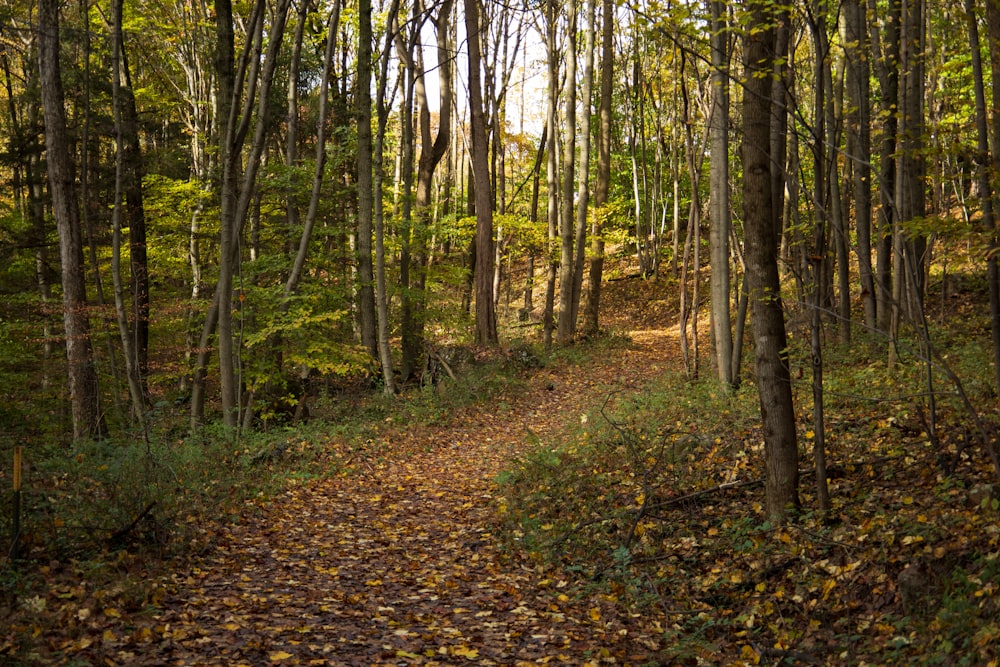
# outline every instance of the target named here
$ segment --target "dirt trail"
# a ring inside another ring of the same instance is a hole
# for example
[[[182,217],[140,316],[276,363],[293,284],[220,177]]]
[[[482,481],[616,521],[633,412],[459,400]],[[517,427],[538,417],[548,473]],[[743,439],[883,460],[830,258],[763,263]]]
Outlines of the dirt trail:
[[[529,390],[493,411],[478,406],[457,417],[453,426],[405,430],[393,440],[393,451],[410,452],[392,461],[368,457],[363,474],[302,483],[261,506],[255,519],[226,528],[215,551],[191,572],[180,574],[149,627],[138,631],[139,641],[105,654],[116,661],[131,657],[133,664],[196,665],[329,664],[333,665],[488,664],[644,664],[653,659],[658,643],[639,618],[625,617],[610,599],[580,592],[566,576],[502,551],[492,533],[494,478],[526,442],[528,429],[543,440],[616,387],[636,387],[666,364],[664,331],[632,332],[632,344],[584,368],[543,369],[529,381]]]

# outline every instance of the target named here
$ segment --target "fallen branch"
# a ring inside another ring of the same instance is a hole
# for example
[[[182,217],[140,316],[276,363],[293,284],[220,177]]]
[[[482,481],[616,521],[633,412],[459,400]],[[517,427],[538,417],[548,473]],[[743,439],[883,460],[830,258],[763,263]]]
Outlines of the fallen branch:
[[[113,532],[108,541],[112,544],[118,544],[128,535],[132,532],[141,520],[151,513],[157,504],[157,501],[152,501],[146,506],[144,510],[140,513],[127,525]]]
[[[705,496],[729,490],[750,487],[764,484],[765,480],[762,477],[757,479],[745,480],[725,483],[709,488],[687,493],[683,495],[650,504],[645,508],[647,511],[665,508],[677,504]],[[802,470],[799,475],[803,475]]]

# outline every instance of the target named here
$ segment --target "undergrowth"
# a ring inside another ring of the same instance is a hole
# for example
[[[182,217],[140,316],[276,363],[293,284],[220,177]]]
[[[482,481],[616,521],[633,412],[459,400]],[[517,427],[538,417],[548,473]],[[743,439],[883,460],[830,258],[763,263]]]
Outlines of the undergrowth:
[[[995,664],[1000,657],[1000,533],[995,473],[972,425],[957,387],[936,367],[936,433],[928,434],[930,408],[921,384],[926,381],[924,364],[911,354],[891,374],[869,358],[870,347],[842,351],[831,346],[826,436],[833,509],[827,513],[817,512],[811,461],[814,437],[809,372],[795,382],[799,434],[802,507],[785,526],[770,525],[763,511],[763,450],[756,390],[749,384],[735,393],[722,392],[713,382],[689,382],[672,372],[636,393],[614,393],[555,442],[536,442],[533,451],[500,476],[499,518],[509,546],[578,573],[583,582],[604,588],[634,611],[655,618],[677,663],[810,664]],[[964,377],[961,389],[980,405],[989,395],[988,367],[980,347],[956,344],[942,357]],[[809,358],[792,343],[793,360]]]
[[[486,401],[498,404],[515,395],[523,385],[526,370],[541,360],[539,350],[523,345],[520,354],[506,353],[478,362],[472,357],[453,364],[454,378],[440,375],[427,384],[407,388],[401,396],[387,397],[371,391],[328,392],[313,403],[314,420],[235,433],[220,424],[209,424],[193,435],[187,433],[184,406],[161,403],[152,414],[150,434],[134,433],[69,445],[55,438],[34,437],[24,449],[21,527],[17,560],[12,560],[13,496],[6,492],[0,498],[0,612],[44,595],[54,574],[88,578],[94,586],[121,585],[124,563],[143,568],[210,548],[216,521],[239,521],[254,506],[248,501],[272,496],[290,481],[348,473],[388,454],[394,429],[444,423],[461,409]],[[0,466],[0,486],[10,489],[10,469]],[[4,461],[11,459],[12,448],[5,443],[0,449]],[[141,576],[134,583],[137,588],[145,588]],[[149,598],[148,590],[132,597]]]

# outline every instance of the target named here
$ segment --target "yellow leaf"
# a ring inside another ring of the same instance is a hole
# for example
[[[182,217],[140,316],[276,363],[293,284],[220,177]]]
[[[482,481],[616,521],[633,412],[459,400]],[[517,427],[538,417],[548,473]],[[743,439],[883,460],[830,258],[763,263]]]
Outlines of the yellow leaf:
[[[751,662],[754,664],[759,664],[760,656],[757,652],[752,646],[748,645],[743,645],[741,649],[741,656],[742,658]]]
[[[106,616],[113,618],[120,618],[121,616],[120,611],[114,608],[106,608],[103,613]]]
[[[234,631],[238,630],[242,627],[240,625],[234,622],[227,622],[223,627],[227,630]]]
[[[836,585],[836,581],[833,579],[828,579],[823,582],[822,588],[823,594],[823,599],[825,600],[828,598],[829,594]]]
[[[279,662],[293,657],[293,655],[287,652],[283,651],[274,651],[269,653],[269,658],[271,662]]]
[[[469,659],[474,659],[478,657],[478,650],[467,647],[465,645],[452,649],[452,654]]]
[[[596,622],[601,620],[601,616],[600,611],[597,607],[594,607],[589,610],[589,615],[591,619]]]

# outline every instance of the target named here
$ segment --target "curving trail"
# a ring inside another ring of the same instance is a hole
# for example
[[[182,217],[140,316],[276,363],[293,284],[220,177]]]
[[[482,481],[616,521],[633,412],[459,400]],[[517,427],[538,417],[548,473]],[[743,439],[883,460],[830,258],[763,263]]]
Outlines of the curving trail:
[[[501,550],[492,532],[494,478],[526,442],[527,429],[543,438],[602,399],[611,388],[635,387],[667,365],[669,337],[663,330],[632,332],[632,343],[613,358],[596,359],[586,368],[545,369],[529,381],[529,390],[493,413],[475,407],[456,417],[453,425],[400,432],[392,441],[393,460],[366,459],[362,474],[301,483],[259,507],[253,519],[224,529],[216,549],[190,572],[176,575],[159,613],[129,641],[103,653],[116,664],[173,665],[383,665],[656,664],[657,635],[642,619],[625,616],[612,600],[580,591],[567,576]]]

